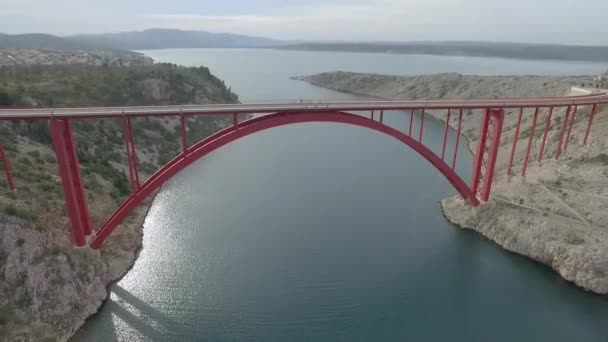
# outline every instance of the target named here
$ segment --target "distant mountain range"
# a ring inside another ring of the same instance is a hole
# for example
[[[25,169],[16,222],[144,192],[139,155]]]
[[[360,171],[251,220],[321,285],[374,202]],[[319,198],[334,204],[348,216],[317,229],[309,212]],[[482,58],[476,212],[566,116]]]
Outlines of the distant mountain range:
[[[147,29],[149,30],[117,33],[79,35],[62,37],[45,34],[32,34],[12,35],[0,34],[0,48],[17,48],[59,50],[112,50],[116,52],[128,53],[133,50],[139,50],[173,48],[267,48],[291,50],[358,52],[404,54],[421,54],[432,55],[488,57],[545,60],[608,62],[608,46],[587,46],[477,42],[405,42],[401,43],[383,42],[307,42],[276,40],[267,38],[225,33],[214,33],[203,31],[188,31],[173,29]]]
[[[29,34],[9,35],[0,33],[0,48],[34,49],[68,50],[70,51],[75,50],[88,50],[94,47],[68,39],[47,34]]]
[[[72,41],[88,45],[103,46],[117,49],[132,50],[162,49],[169,48],[238,48],[261,47],[273,47],[288,43],[283,41],[279,41],[267,38],[225,33],[214,33],[203,31],[187,31],[171,29],[148,29],[150,30],[118,33],[82,35],[73,36],[65,38]]]
[[[24,34],[14,35],[0,34],[0,48],[38,49],[55,50],[106,50],[123,51],[174,48],[250,48],[275,47],[290,42],[257,37],[225,33],[214,33],[203,31],[187,31],[172,29],[148,29],[150,30],[117,33],[78,35],[61,37],[48,34]]]

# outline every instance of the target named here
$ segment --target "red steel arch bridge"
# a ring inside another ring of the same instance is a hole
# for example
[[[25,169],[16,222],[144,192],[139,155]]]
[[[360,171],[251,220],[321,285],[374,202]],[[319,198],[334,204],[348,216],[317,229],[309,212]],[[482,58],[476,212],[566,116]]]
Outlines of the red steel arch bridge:
[[[177,173],[195,161],[226,144],[259,131],[291,124],[310,122],[328,122],[353,125],[368,128],[385,134],[401,142],[421,155],[441,173],[464,199],[474,206],[489,201],[506,111],[518,117],[509,158],[507,173],[511,176],[514,163],[522,161],[522,175],[525,176],[531,156],[536,130],[544,130],[538,161],[544,157],[548,134],[556,115],[563,115],[560,125],[560,137],[554,158],[558,159],[568,146],[577,115],[584,108],[589,110],[584,138],[577,144],[588,144],[592,124],[600,106],[608,103],[608,94],[596,93],[588,95],[564,97],[480,100],[436,100],[333,102],[272,104],[202,105],[140,107],[0,109],[0,120],[48,120],[75,246],[88,246],[97,250],[126,217],[145,199]],[[133,191],[101,226],[92,228],[71,125],[75,120],[113,119],[122,121],[125,152]],[[131,121],[143,117],[178,117],[181,125],[181,153],[142,182],[140,176],[136,146]],[[471,175],[460,175],[455,171],[464,111],[481,116]],[[232,115],[232,125],[194,144],[188,144],[187,118],[194,116],[221,116]],[[434,152],[423,138],[425,116],[432,111],[447,115],[441,153]],[[516,160],[516,147],[522,127],[523,115],[532,115],[531,131],[525,152]],[[384,122],[387,115],[404,116],[410,127],[400,131]],[[10,164],[0,143],[0,154],[10,190],[15,190]],[[455,146],[448,150],[449,121],[457,122],[452,126],[457,130]],[[417,124],[414,130],[414,115],[419,115]],[[543,121],[539,118],[544,112]]]

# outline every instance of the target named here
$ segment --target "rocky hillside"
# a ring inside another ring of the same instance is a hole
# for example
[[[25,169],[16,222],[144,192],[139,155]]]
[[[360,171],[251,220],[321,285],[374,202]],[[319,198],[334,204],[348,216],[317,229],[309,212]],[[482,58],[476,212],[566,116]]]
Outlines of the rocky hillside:
[[[409,77],[371,74],[362,74],[337,71],[295,78],[318,86],[338,91],[387,99],[453,99],[457,98],[468,99],[491,99],[503,97],[516,98],[527,97],[560,96],[567,93],[574,84],[579,86],[593,78],[587,77],[558,77],[536,76],[498,76],[492,77],[482,76],[464,75],[453,73],[413,76]],[[468,112],[463,123],[463,133],[474,143],[476,139],[480,116]],[[445,113],[441,112],[428,112],[442,119]],[[506,126],[513,125],[510,115]]]
[[[478,76],[453,73],[413,76],[398,76],[354,73],[338,71],[295,78],[319,86],[334,90],[391,99],[409,99],[470,98],[527,97],[545,96],[549,94],[561,95],[566,93],[572,85],[579,85],[583,82],[589,81],[590,77],[560,77],[538,76]]]
[[[514,176],[508,178],[506,170],[518,114],[507,111],[502,136],[492,200],[478,208],[471,208],[458,197],[447,199],[442,204],[445,215],[453,222],[465,228],[477,231],[510,251],[527,256],[554,269],[564,278],[590,291],[608,295],[608,153],[608,138],[608,108],[600,106],[594,122],[589,146],[581,146],[590,113],[589,107],[581,107],[578,111],[568,150],[563,153],[559,161],[554,159],[565,115],[564,109],[556,110],[552,118],[542,165],[536,161],[540,152],[543,129],[535,130],[530,165],[526,178],[521,177],[522,162],[531,132],[532,111],[525,112],[515,157]],[[488,77],[447,74],[407,77],[334,72],[298,78],[313,84],[335,90],[390,99],[479,98],[558,96],[567,95],[571,86],[590,85],[592,77],[546,77],[526,76]],[[464,133],[475,147],[481,113],[468,111],[464,118]],[[546,125],[548,112],[544,109],[538,119],[541,127]],[[445,112],[428,112],[438,118],[445,120]],[[457,121],[450,121],[453,127]]]
[[[0,122],[0,136],[9,157],[17,185],[17,192],[7,192],[5,177],[0,177],[0,298],[0,341],[62,341],[68,339],[101,304],[106,296],[106,285],[122,276],[132,264],[141,245],[143,219],[148,207],[144,205],[112,236],[100,251],[73,248],[64,206],[61,183],[58,175],[47,122]],[[188,68],[165,64],[133,67],[92,66],[86,65],[0,67],[0,105],[6,107],[57,106],[104,106],[227,103],[237,103],[238,97],[205,68]],[[127,177],[125,151],[120,120],[88,120],[74,123],[73,127],[93,224],[97,227],[129,193],[130,185]],[[141,174],[143,179],[177,154],[181,147],[177,120],[169,118],[141,119],[132,120]],[[231,124],[231,118],[201,118],[188,120],[189,138],[193,142]]]

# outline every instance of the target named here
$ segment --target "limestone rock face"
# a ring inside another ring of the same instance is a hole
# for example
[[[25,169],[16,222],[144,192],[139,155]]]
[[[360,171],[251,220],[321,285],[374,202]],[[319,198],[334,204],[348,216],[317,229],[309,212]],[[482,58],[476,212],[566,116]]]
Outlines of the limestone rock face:
[[[138,210],[132,220],[117,229],[116,233],[100,251],[84,248],[73,248],[68,225],[33,228],[27,223],[11,217],[0,217],[0,341],[38,341],[42,340],[55,341],[67,341],[85,321],[88,317],[96,312],[106,298],[108,285],[119,278],[131,267],[142,242],[142,224],[146,211],[147,206]]]
[[[459,198],[455,197],[443,200],[442,205],[444,213],[449,220],[462,228],[474,230],[508,250],[529,257],[554,269],[564,278],[587,290],[600,294],[608,294],[608,232],[595,227],[573,222],[564,222],[563,218],[550,215],[546,216],[542,214],[531,211],[522,216],[521,209],[508,204],[495,201],[490,202],[476,209],[472,209]]]

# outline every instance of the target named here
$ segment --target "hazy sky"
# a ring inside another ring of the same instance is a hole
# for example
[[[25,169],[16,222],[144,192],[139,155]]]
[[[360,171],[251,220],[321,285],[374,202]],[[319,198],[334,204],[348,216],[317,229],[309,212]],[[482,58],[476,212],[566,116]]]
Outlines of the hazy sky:
[[[134,30],[156,27],[191,29],[259,35],[282,39],[335,40],[473,40],[597,44],[608,45],[608,0],[377,0],[127,0],[0,0],[0,32],[9,33],[40,32],[64,34]]]

